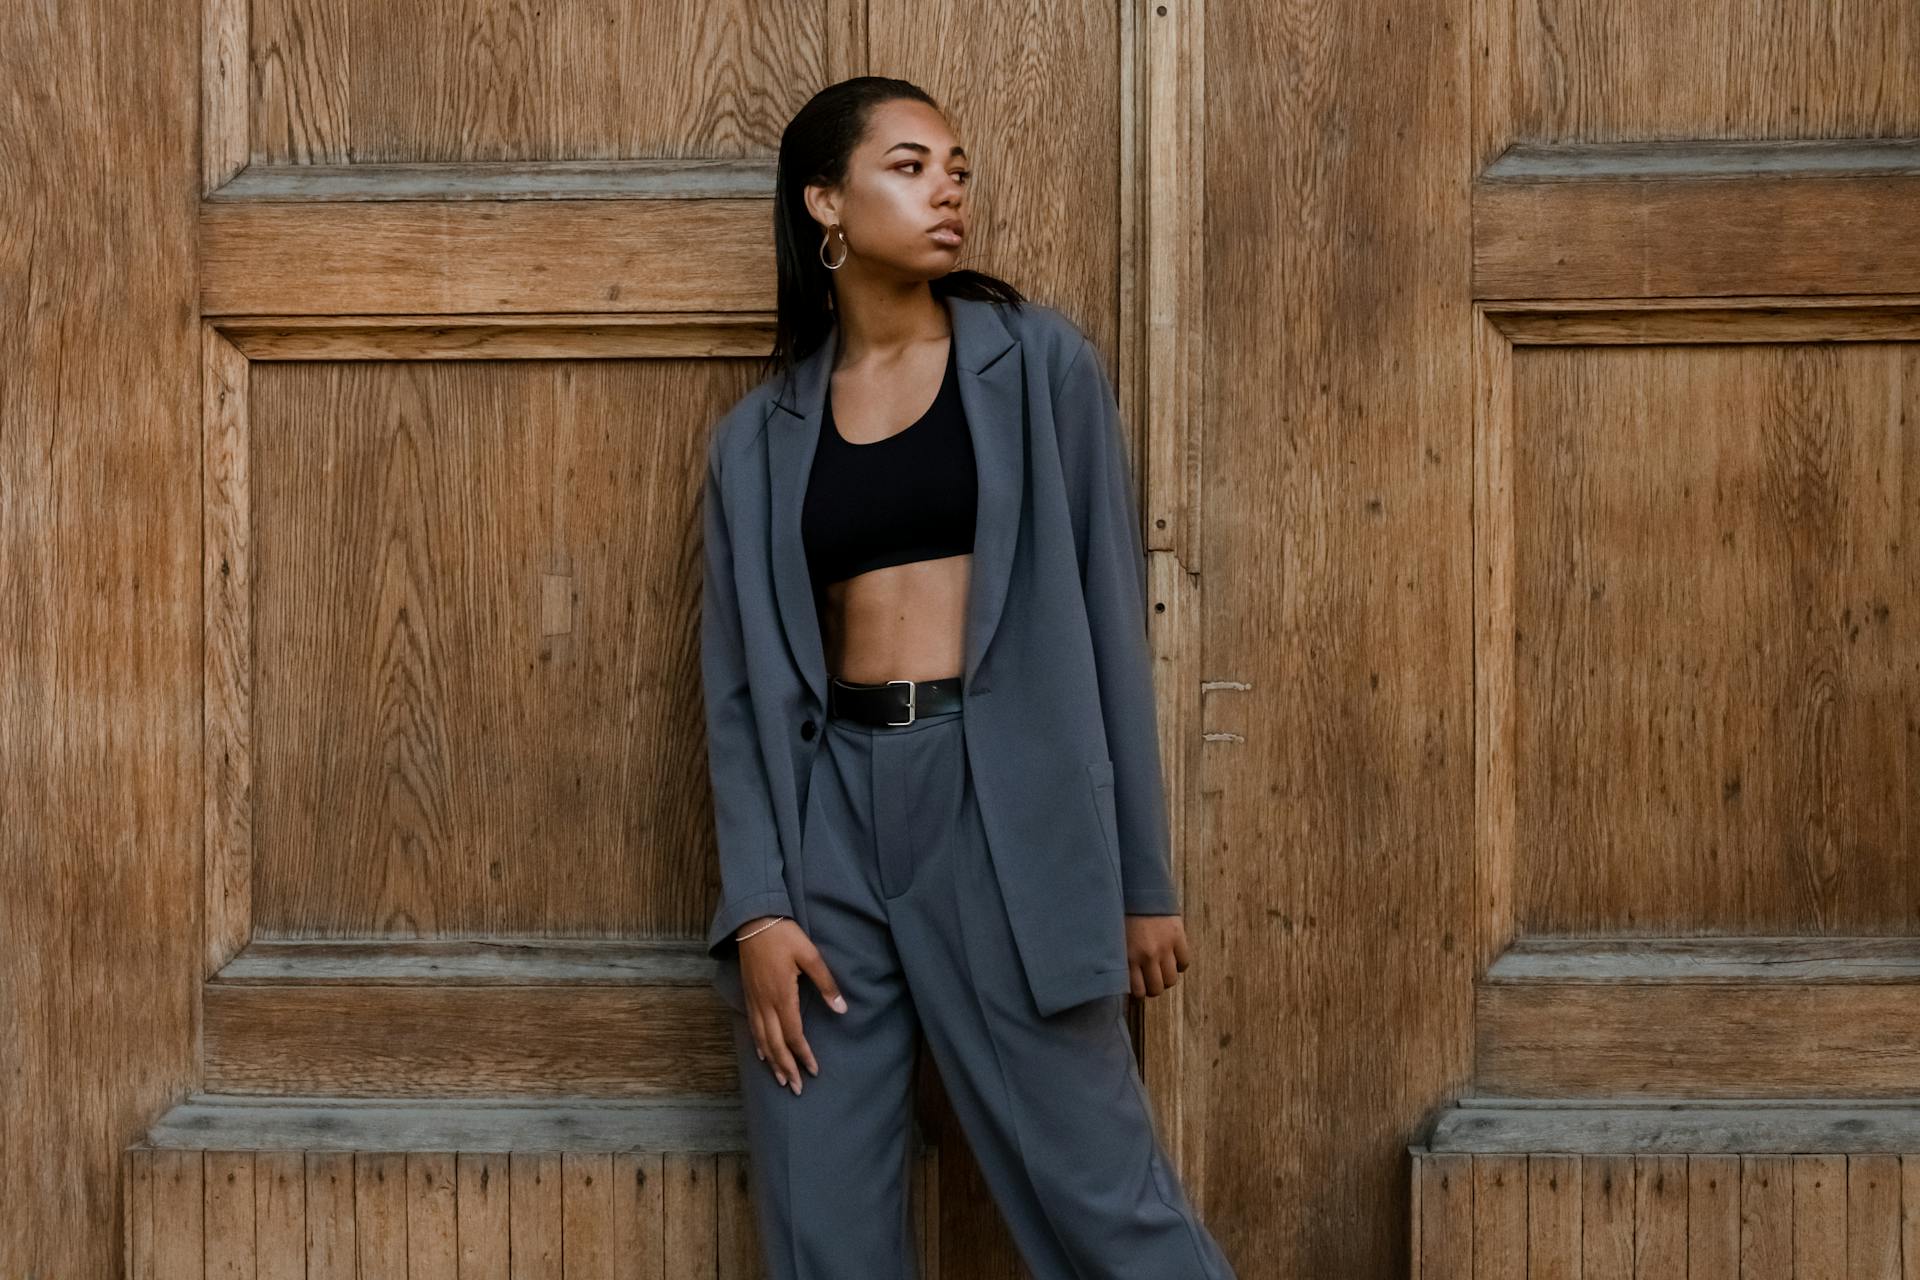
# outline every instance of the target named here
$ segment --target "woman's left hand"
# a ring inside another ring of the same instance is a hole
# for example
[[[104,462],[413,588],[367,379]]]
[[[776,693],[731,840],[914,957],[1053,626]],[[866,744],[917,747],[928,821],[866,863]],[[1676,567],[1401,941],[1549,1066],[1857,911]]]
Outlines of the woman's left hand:
[[[1188,967],[1188,951],[1181,915],[1130,915],[1126,915],[1126,937],[1132,992],[1135,996],[1157,996],[1178,982],[1177,974]]]

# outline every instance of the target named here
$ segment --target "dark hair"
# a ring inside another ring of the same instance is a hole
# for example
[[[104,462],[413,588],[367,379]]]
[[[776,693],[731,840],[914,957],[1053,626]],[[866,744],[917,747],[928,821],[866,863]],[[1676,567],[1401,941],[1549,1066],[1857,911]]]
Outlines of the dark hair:
[[[845,79],[819,90],[796,113],[781,133],[773,214],[777,283],[777,314],[774,346],[763,372],[790,376],[795,364],[817,348],[836,322],[828,273],[817,252],[820,229],[806,208],[803,189],[810,184],[831,185],[843,181],[851,153],[865,134],[873,109],[891,100],[912,99],[940,109],[931,96],[911,82],[889,77],[865,75]],[[929,282],[935,298],[950,296],[990,299],[1018,306],[1025,297],[1015,286],[988,273],[957,268]]]

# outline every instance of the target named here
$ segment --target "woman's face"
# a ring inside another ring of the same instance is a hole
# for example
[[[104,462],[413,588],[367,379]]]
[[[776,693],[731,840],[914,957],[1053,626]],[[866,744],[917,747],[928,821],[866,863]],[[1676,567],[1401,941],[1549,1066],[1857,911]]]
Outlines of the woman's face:
[[[824,231],[837,223],[847,239],[844,250],[836,233],[822,252],[827,261],[838,261],[845,252],[848,266],[870,273],[908,280],[926,280],[952,271],[970,228],[970,163],[939,111],[914,99],[895,99],[874,109],[866,134],[849,159],[846,176],[840,188],[807,187],[808,208]],[[952,230],[935,230],[943,223],[956,224]]]

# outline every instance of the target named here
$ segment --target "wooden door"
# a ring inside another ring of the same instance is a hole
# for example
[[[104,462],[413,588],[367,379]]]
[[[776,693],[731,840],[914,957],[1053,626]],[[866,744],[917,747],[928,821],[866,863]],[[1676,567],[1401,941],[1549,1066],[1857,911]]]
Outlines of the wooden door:
[[[1914,200],[1920,25],[1910,4],[1284,3],[709,5],[171,0],[126,11],[88,0],[0,12],[0,379],[1,811],[0,1272],[175,1274],[272,1262],[422,1276],[477,1263],[747,1275],[756,1265],[724,1028],[697,943],[717,889],[698,728],[696,484],[702,429],[755,378],[771,335],[769,200],[780,126],[817,86],[868,70],[916,80],[942,101],[974,158],[980,216],[966,258],[1080,319],[1115,372],[1146,519],[1164,748],[1193,966],[1170,994],[1136,1008],[1143,1067],[1187,1190],[1244,1278],[1570,1273],[1559,1169],[1593,1168],[1600,1260],[1658,1275],[1675,1248],[1778,1257],[1780,1151],[1811,1155],[1796,1264],[1912,1267],[1913,1193],[1886,1189],[1913,1126],[1916,747]],[[921,1080],[920,1242],[931,1274],[1020,1274],[933,1076]],[[1620,1133],[1684,1163],[1582,1139],[1617,1103]],[[1680,1210],[1717,1227],[1702,1246],[1672,1228]]]

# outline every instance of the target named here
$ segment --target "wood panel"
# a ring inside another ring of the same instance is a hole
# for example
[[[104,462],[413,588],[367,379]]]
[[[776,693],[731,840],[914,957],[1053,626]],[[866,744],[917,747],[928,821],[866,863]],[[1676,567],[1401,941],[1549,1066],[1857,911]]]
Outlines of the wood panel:
[[[1496,159],[1473,183],[1474,296],[1481,298],[1639,298],[1856,293],[1910,294],[1920,289],[1920,229],[1909,214],[1920,191],[1920,146],[1911,140],[1846,139],[1823,142],[1768,142],[1515,145]]]
[[[702,767],[683,739],[699,722],[696,654],[687,642],[697,588],[694,506],[703,443],[684,421],[634,409],[711,402],[744,389],[752,368],[707,360],[264,363],[252,370],[246,429],[251,633],[251,821],[254,936],[694,936],[709,899],[707,866],[657,852],[711,846]]]
[[[1406,1269],[1404,1139],[1433,1104],[1462,1088],[1471,1071],[1477,892],[1474,861],[1474,433],[1478,378],[1468,195],[1475,161],[1473,6],[1392,2],[1319,9],[1286,3],[1207,6],[1205,381],[1199,546],[1202,581],[1200,832],[1186,887],[1205,942],[1184,982],[1208,973],[1209,1036],[1186,1068],[1216,1100],[1206,1133],[1208,1194],[1227,1250],[1248,1277],[1380,1277]],[[1421,1188],[1421,1232],[1444,1234],[1459,1179]]]
[[[1489,89],[1506,97],[1514,135],[1526,139],[1759,138],[1821,138],[1920,134],[1920,79],[1911,74],[1920,52],[1920,9],[1905,3],[1832,4],[1822,0],[1791,0],[1763,5],[1727,0],[1672,5],[1656,0],[1533,0],[1528,4],[1488,5],[1509,10],[1511,26],[1501,76]]]
[[[516,0],[433,0],[396,6],[368,0],[262,0],[251,5],[250,57],[256,78],[251,108],[252,157],[273,162],[323,163],[741,155],[775,150],[783,124],[844,57],[854,7],[829,0],[797,5],[771,0],[725,0],[692,10],[595,0],[541,6]]]
[[[1484,446],[1506,457],[1508,501],[1480,512],[1481,524],[1505,523],[1494,544],[1512,549],[1512,771],[1517,929],[1523,934],[1911,934],[1920,921],[1913,857],[1920,801],[1909,781],[1920,709],[1920,578],[1913,557],[1920,540],[1920,433],[1920,349],[1910,343],[1819,343],[1810,325],[1799,342],[1520,348],[1513,357],[1512,416]]]
[[[773,301],[773,284],[764,267],[772,248],[767,199],[663,200],[367,200],[207,202],[199,225],[200,307],[205,315],[326,315],[768,310]]]
[[[193,311],[196,10],[183,2],[122,6],[79,0],[54,6],[0,4],[0,483],[0,1082],[0,1276],[112,1276],[119,1252],[120,1147],[194,1077],[199,883],[198,351]]]
[[[207,1280],[240,1275],[266,1280],[377,1276],[387,1280],[452,1280],[456,1277],[510,1280],[743,1280],[766,1275],[751,1192],[752,1166],[744,1152],[640,1151],[315,1151],[183,1150],[134,1146],[124,1153],[123,1263],[126,1280]],[[940,1275],[938,1247],[925,1207],[937,1194],[937,1163],[929,1150],[912,1165],[915,1265],[928,1280]]]
[[[1410,1273],[1414,1280],[1762,1280],[1913,1280],[1920,1275],[1920,1240],[1913,1231],[1914,1195],[1920,1192],[1920,1155],[1557,1154],[1445,1154],[1412,1147],[1411,1178],[1422,1217]]]
[[[737,1066],[726,1023],[730,1011],[707,985],[473,986],[449,980],[414,986],[328,984],[295,986],[207,984],[204,997],[203,1079],[209,1087],[247,1093],[422,1096],[703,1094],[738,1089]]]

